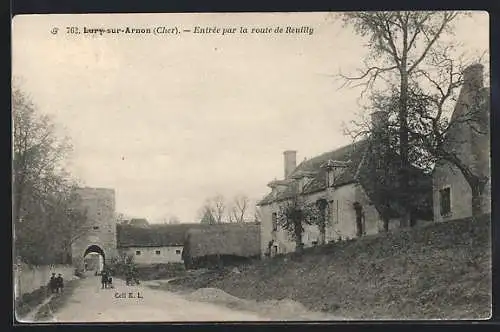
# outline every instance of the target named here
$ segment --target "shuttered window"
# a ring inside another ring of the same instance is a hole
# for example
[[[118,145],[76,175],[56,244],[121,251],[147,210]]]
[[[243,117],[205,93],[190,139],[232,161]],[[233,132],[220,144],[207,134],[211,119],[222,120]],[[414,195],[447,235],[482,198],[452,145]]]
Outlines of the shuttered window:
[[[278,226],[277,217],[277,213],[272,213],[272,231],[277,231]]]

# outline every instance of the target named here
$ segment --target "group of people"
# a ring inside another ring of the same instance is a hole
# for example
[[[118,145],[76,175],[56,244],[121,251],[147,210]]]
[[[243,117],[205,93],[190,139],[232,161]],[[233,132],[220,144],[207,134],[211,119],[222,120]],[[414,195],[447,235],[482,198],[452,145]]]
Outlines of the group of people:
[[[138,285],[140,284],[137,271],[134,266],[130,265],[127,270],[126,273],[126,285]]]
[[[101,283],[102,289],[110,288],[114,288],[112,283],[112,279],[110,271],[108,269],[104,268],[101,273]]]
[[[59,293],[63,291],[64,287],[64,281],[61,273],[60,272],[56,278],[56,273],[52,273],[52,275],[49,282],[49,288],[52,293]]]

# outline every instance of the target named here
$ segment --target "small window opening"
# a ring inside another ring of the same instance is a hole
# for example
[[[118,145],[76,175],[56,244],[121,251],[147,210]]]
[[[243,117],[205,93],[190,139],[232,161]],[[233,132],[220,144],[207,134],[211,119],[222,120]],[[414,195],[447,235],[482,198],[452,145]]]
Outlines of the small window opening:
[[[440,191],[440,212],[442,216],[445,216],[451,213],[451,194],[450,187],[448,187],[441,190]]]

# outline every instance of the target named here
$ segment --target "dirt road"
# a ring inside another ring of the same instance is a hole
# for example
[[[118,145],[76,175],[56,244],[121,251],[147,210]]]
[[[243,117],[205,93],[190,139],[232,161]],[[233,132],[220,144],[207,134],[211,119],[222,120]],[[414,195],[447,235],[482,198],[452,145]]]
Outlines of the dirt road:
[[[235,311],[224,307],[213,304],[189,301],[178,295],[168,292],[156,290],[141,286],[126,286],[123,280],[114,280],[115,289],[101,289],[99,277],[90,276],[81,280],[79,285],[66,305],[54,314],[53,322],[146,322],[168,322],[211,321],[266,321],[271,320],[248,312]]]

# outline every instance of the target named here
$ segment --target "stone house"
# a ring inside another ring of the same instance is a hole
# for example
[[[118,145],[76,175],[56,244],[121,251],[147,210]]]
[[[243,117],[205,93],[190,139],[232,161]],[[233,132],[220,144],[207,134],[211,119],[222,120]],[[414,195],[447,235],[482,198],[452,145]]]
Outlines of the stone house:
[[[191,225],[187,224],[171,225],[158,225],[150,224],[148,228],[128,225],[117,225],[117,248],[120,255],[130,255],[134,257],[134,262],[138,264],[153,264],[180,263],[184,262],[182,258],[185,234]]]
[[[476,64],[466,68],[463,75],[464,81],[455,108],[451,117],[450,126],[445,139],[445,145],[447,150],[456,154],[459,159],[476,175],[488,178],[480,204],[484,213],[491,213],[491,193],[490,189],[491,181],[490,156],[490,129],[489,125],[490,109],[489,99],[490,95],[490,89],[483,86],[483,65]],[[435,222],[466,218],[472,216],[472,191],[462,172],[454,165],[444,160],[438,160],[433,172],[433,210]]]
[[[119,224],[117,228],[117,247],[120,255],[130,255],[134,257],[134,262],[140,265],[174,263],[183,263],[186,257],[190,259],[213,255],[224,256],[252,257],[260,254],[260,238],[259,225],[254,223],[228,224],[189,224],[150,224],[148,228]]]
[[[378,134],[384,132],[384,127],[389,123],[386,112],[373,112],[372,117],[373,133],[371,137],[320,155],[296,165],[296,151],[284,151],[284,179],[271,181],[268,185],[272,191],[258,203],[261,209],[262,218],[261,225],[261,253],[264,257],[268,253],[272,255],[294,251],[296,246],[289,233],[279,227],[278,219],[281,207],[295,197],[300,197],[302,204],[320,203],[325,222],[325,230],[323,234],[317,225],[304,225],[302,240],[304,247],[378,233],[385,230],[400,227],[401,205],[398,196],[394,194],[395,190],[399,159],[397,155],[387,150],[388,146]],[[432,220],[432,181],[431,176],[413,167],[410,172],[410,183],[414,202],[418,202],[412,212],[412,222]],[[377,172],[384,170],[383,177],[375,176],[374,164]],[[377,157],[380,154],[388,157],[383,160]]]

